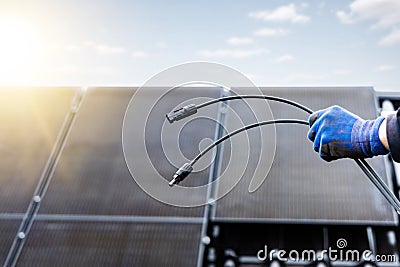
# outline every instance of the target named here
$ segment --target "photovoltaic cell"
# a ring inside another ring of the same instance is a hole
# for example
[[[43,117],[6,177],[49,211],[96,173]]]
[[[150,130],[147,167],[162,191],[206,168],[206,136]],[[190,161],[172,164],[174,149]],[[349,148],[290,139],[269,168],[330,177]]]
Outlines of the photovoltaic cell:
[[[13,219],[15,220],[8,219],[4,219],[0,220],[0,238],[1,242],[0,243],[0,263],[4,263],[5,260],[15,237],[17,233],[19,224],[20,223],[22,218],[20,219]]]
[[[228,195],[217,202],[215,216],[215,220],[250,221],[272,221],[348,223],[383,224],[396,224],[397,222],[391,207],[380,193],[352,160],[344,159],[329,163],[322,161],[314,151],[312,144],[307,138],[308,127],[303,125],[277,125],[276,130],[276,151],[271,169],[265,171],[269,174],[258,190],[252,193],[248,191],[250,181],[255,168],[267,168],[262,162],[257,166],[261,140],[266,147],[272,147],[275,140],[266,134],[262,135],[262,140],[250,131],[248,141],[246,134],[234,138],[242,138],[239,142],[242,146],[231,147],[232,152],[241,155],[245,155],[244,151],[250,150],[250,157],[247,164],[247,168],[240,182]],[[376,106],[373,90],[369,88],[261,88],[264,94],[283,97],[296,101],[316,110],[335,104],[340,105],[366,119],[376,118]],[[308,114],[293,107],[269,101],[275,119],[308,119]],[[380,157],[369,161],[384,180],[391,186],[386,176],[384,159]],[[231,167],[226,169],[225,175],[229,177],[236,175],[242,171],[235,167],[248,160],[239,156],[238,162],[231,162]],[[230,107],[239,112],[245,110],[243,102],[230,102]],[[232,113],[228,113],[226,123],[228,128],[233,128],[228,124],[235,124]],[[224,154],[223,165],[228,165],[231,151]],[[254,105],[249,101],[255,113],[259,112],[259,107]],[[249,112],[244,118],[249,122],[253,118]],[[240,88],[239,93],[246,94],[246,89]],[[250,149],[245,145],[250,141]],[[225,189],[220,186],[219,190]]]
[[[115,223],[93,222],[88,223],[82,222],[36,221],[30,234],[26,241],[24,249],[17,264],[19,266],[196,266],[201,224],[192,224]]]

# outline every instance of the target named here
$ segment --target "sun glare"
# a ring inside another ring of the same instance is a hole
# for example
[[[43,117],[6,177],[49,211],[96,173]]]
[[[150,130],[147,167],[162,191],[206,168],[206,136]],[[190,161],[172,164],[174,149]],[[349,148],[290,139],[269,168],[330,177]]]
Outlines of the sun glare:
[[[8,81],[8,83],[22,83],[25,81],[29,81],[33,70],[35,67],[36,60],[38,55],[38,49],[37,51],[38,41],[37,36],[32,25],[19,18],[2,18],[0,21],[0,74],[2,77],[2,81]]]

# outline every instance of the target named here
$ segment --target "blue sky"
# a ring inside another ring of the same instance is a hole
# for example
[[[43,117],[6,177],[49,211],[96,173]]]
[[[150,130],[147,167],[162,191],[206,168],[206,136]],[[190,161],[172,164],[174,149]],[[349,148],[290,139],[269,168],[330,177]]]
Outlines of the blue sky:
[[[139,86],[153,75],[170,66],[191,61],[210,61],[228,65],[248,75],[258,86],[372,85],[378,90],[400,90],[400,0],[310,1],[182,1],[175,0],[167,1],[156,0],[144,1],[43,1],[0,1],[0,33],[3,37],[0,46],[0,85],[76,85],[81,86],[104,85]]]

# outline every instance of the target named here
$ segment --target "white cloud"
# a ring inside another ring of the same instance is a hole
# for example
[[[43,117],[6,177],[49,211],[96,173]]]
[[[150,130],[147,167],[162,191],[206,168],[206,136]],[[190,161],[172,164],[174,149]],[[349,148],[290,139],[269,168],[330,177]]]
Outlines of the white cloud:
[[[371,27],[372,29],[383,28],[388,28],[392,30],[388,35],[384,37],[380,40],[379,44],[383,46],[388,46],[400,43],[400,30],[397,29],[400,25],[400,0],[354,0],[349,6],[349,12],[346,13],[345,11],[341,10],[336,13],[339,20],[343,23],[353,23],[357,21],[364,20],[372,20],[376,22]]]
[[[343,11],[338,11],[337,14],[338,17],[341,22],[346,23],[353,22],[357,20],[364,20],[366,19],[377,20],[377,23],[373,25],[373,28],[377,28],[380,27],[385,28],[390,27],[396,25],[400,22],[400,0],[354,0],[349,6],[350,11],[347,13]]]
[[[148,56],[148,53],[147,53],[143,51],[133,51],[131,54],[132,57],[139,58],[143,58]]]
[[[121,54],[125,53],[126,50],[122,47],[116,46],[112,46],[104,44],[99,44],[92,42],[86,42],[85,44],[93,49],[100,54]]]
[[[253,39],[249,38],[242,38],[236,37],[232,37],[227,40],[227,43],[231,45],[241,45],[252,44],[254,42]]]
[[[276,62],[283,62],[295,60],[295,57],[289,54],[285,54],[281,56],[277,58],[276,57]]]
[[[310,17],[307,16],[302,14],[299,14],[297,10],[296,5],[292,3],[292,4],[281,6],[273,10],[264,10],[252,12],[249,13],[249,17],[252,18],[266,21],[283,22],[302,23],[306,23],[310,21]]]
[[[400,43],[400,30],[398,29],[396,30],[394,30],[389,34],[380,40],[379,45],[385,46],[389,46],[393,45],[398,44]]]
[[[280,36],[284,36],[288,34],[288,31],[284,29],[280,28],[263,28],[254,32],[254,35],[258,36],[273,37]]]
[[[345,24],[349,24],[354,23],[354,20],[351,15],[346,13],[346,12],[340,10],[336,12],[336,15],[341,22]]]
[[[375,67],[375,72],[386,72],[391,71],[396,69],[396,66],[392,65],[382,65],[378,66],[376,69]]]
[[[265,49],[218,49],[216,50],[204,50],[200,51],[200,55],[201,55],[208,58],[224,58],[222,57],[229,58],[245,58],[253,56],[261,55],[265,53],[266,53]]]

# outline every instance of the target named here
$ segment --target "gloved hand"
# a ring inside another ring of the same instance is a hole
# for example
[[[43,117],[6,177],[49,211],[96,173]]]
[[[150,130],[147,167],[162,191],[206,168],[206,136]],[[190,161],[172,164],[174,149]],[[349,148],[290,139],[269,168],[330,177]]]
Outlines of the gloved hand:
[[[308,133],[308,138],[314,142],[314,150],[319,153],[320,157],[326,161],[330,161],[342,158],[368,158],[377,155],[387,154],[388,152],[379,139],[379,128],[385,117],[380,117],[374,120],[364,120],[354,114],[339,106],[333,106],[326,109],[315,112],[309,116],[309,121],[310,129]]]

